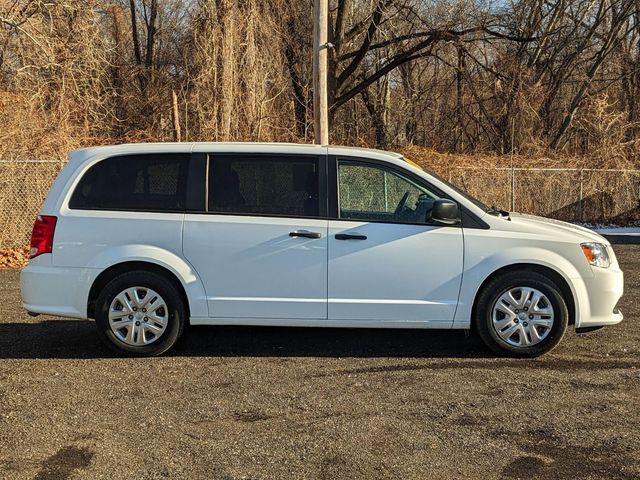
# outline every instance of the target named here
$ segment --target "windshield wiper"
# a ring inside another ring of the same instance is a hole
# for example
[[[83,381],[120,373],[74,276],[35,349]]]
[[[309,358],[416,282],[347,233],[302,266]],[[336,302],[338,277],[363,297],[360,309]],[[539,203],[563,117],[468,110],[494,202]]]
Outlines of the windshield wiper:
[[[487,213],[491,214],[492,215],[496,215],[502,217],[504,217],[510,220],[510,212],[500,209],[499,209],[495,206],[491,206],[491,207]]]

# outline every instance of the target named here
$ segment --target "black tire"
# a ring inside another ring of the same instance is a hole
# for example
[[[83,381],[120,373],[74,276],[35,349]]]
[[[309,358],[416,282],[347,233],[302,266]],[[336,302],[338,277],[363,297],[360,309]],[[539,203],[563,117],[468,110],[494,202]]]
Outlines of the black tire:
[[[474,326],[485,345],[497,354],[518,357],[536,357],[553,350],[561,340],[567,328],[569,316],[567,305],[560,288],[550,279],[541,273],[530,271],[512,271],[496,277],[484,286],[477,299],[474,318]],[[545,295],[551,304],[554,314],[553,323],[547,335],[538,343],[529,347],[513,346],[504,341],[498,334],[493,326],[492,312],[495,304],[504,293],[518,287],[531,287],[537,289]]]
[[[145,271],[130,271],[122,274],[114,278],[107,284],[98,297],[96,304],[96,324],[99,336],[104,343],[112,350],[118,354],[130,356],[157,356],[163,354],[175,344],[182,334],[186,317],[186,310],[183,299],[171,281],[157,273]],[[167,311],[168,320],[164,331],[152,344],[136,346],[125,343],[116,336],[110,326],[108,317],[110,305],[116,296],[128,288],[136,286],[145,287],[155,291],[163,298],[167,306]]]

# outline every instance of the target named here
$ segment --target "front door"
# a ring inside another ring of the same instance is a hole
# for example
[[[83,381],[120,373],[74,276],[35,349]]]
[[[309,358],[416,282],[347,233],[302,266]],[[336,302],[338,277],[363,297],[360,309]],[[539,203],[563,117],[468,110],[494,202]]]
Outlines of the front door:
[[[455,314],[463,271],[463,235],[461,226],[446,226],[429,223],[428,218],[431,207],[439,195],[422,182],[401,173],[398,169],[364,160],[344,159],[338,160],[337,173],[338,219],[329,221],[328,304],[328,317],[332,320],[370,321],[415,324],[432,323],[436,326],[450,326]]]
[[[327,319],[327,233],[326,206],[325,167],[326,157],[247,154],[210,154],[208,160],[208,204],[205,213],[185,215],[183,239],[184,254],[202,278],[206,292],[210,317],[220,318],[313,319]]]

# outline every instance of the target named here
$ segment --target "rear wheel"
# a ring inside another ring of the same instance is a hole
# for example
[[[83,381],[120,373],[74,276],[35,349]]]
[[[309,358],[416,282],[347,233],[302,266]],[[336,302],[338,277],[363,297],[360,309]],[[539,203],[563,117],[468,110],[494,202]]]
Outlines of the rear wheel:
[[[186,315],[184,303],[178,291],[168,279],[154,272],[134,271],[119,275],[109,282],[98,297],[96,305],[96,325],[101,338],[113,351],[130,355],[153,356],[162,354],[173,346],[182,333]]]
[[[529,271],[513,271],[495,278],[486,285],[478,297],[474,320],[476,329],[484,343],[496,353],[526,357],[536,357],[553,349],[561,340],[566,330],[568,322],[568,309],[560,289],[551,279],[537,272]]]

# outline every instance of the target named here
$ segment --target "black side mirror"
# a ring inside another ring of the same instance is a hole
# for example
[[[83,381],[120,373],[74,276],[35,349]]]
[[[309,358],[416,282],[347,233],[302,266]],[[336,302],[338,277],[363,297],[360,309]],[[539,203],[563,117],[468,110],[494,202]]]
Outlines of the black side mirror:
[[[446,225],[453,225],[459,222],[459,212],[457,203],[448,199],[439,199],[434,202],[431,214],[431,220]]]

